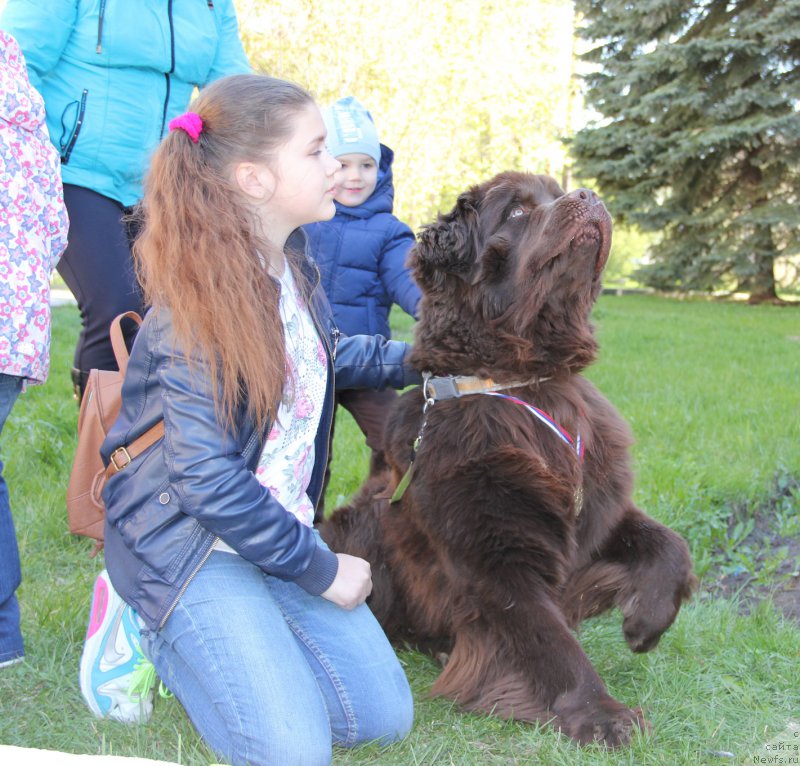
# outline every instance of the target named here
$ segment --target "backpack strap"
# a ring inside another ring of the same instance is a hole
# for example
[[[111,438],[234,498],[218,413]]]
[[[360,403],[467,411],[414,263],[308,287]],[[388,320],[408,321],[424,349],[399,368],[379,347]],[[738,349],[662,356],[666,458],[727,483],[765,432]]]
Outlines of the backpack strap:
[[[110,337],[114,353],[120,373],[124,377],[127,367],[129,359],[129,354],[121,328],[121,323],[123,319],[131,319],[140,327],[143,321],[140,315],[134,311],[129,311],[117,315],[112,322],[110,328]]]
[[[121,446],[114,450],[110,456],[110,461],[104,472],[104,481],[127,466],[133,460],[164,436],[164,424],[162,419],[130,444]],[[142,323],[142,318],[137,312],[129,311],[115,317],[110,326],[110,338],[121,376],[124,377],[128,366],[129,354],[121,328],[121,322],[125,319],[131,319],[140,327]]]
[[[121,446],[114,450],[110,456],[110,461],[104,472],[106,481],[111,476],[125,468],[134,459],[140,455],[164,436],[164,423],[162,419],[130,444]]]

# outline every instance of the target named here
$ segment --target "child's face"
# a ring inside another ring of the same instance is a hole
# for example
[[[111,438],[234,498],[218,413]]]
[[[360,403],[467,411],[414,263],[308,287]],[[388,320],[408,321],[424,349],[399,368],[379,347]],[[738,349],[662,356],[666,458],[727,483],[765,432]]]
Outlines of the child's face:
[[[265,164],[257,165],[265,176],[264,191],[259,212],[267,232],[276,238],[285,235],[301,225],[331,218],[335,212],[333,201],[335,190],[335,174],[340,164],[325,150],[325,128],[317,105],[311,104],[296,115],[293,135],[279,148],[274,162],[269,166]]]
[[[336,201],[345,206],[356,207],[364,203],[371,195],[375,189],[377,182],[378,167],[373,158],[365,154],[359,153],[352,153],[336,157],[343,167],[336,173]]]

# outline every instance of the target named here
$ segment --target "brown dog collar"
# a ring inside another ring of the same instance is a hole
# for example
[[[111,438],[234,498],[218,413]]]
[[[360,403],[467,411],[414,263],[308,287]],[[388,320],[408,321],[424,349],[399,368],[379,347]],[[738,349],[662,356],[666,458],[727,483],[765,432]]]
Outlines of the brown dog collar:
[[[422,390],[424,395],[423,418],[416,438],[412,445],[412,450],[408,468],[396,487],[390,499],[391,504],[399,502],[412,479],[414,463],[427,423],[427,411],[438,401],[451,399],[473,394],[486,394],[503,396],[499,391],[513,389],[548,380],[550,378],[532,378],[526,381],[519,381],[508,383],[496,383],[492,378],[481,378],[477,376],[434,376],[429,372],[423,372]],[[516,399],[541,419],[542,412]],[[557,432],[562,439],[571,443],[571,438],[561,433],[561,429],[556,426]]]
[[[426,400],[437,401],[458,398],[464,395],[483,393],[488,393],[517,388],[549,380],[549,378],[533,378],[523,381],[518,381],[499,383],[490,378],[483,378],[476,376],[433,376],[429,373],[423,373],[423,392]]]

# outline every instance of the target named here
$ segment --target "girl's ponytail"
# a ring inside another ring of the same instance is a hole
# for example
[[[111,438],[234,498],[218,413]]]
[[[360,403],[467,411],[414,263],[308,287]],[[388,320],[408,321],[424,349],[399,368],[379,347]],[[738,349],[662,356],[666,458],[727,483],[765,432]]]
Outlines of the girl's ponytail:
[[[278,308],[279,288],[264,266],[270,245],[257,227],[255,213],[245,202],[235,184],[233,169],[239,161],[269,161],[278,147],[290,136],[295,116],[313,102],[307,92],[290,83],[259,75],[240,75],[223,79],[208,87],[192,106],[193,111],[171,121],[170,132],[155,151],[146,181],[143,204],[144,228],[135,245],[137,272],[148,304],[156,310],[169,308],[176,338],[189,359],[200,357],[219,386],[213,384],[220,421],[234,429],[243,406],[259,424],[273,418],[281,397],[285,376],[285,356],[283,330]]]

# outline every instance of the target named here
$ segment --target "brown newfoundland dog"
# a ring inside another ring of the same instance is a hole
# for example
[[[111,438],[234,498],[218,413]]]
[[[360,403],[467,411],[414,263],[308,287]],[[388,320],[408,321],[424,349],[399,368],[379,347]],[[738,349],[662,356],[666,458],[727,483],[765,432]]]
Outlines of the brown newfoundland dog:
[[[507,172],[461,195],[454,209],[423,231],[409,259],[424,296],[412,354],[416,368],[433,376],[422,388],[402,395],[387,426],[386,449],[391,472],[382,482],[371,478],[348,507],[338,509],[320,530],[332,549],[364,557],[372,563],[374,586],[369,604],[392,640],[448,656],[432,692],[454,699],[465,708],[526,721],[548,721],[582,744],[597,741],[612,747],[627,743],[635,726],[646,726],[642,713],[612,698],[572,631],[582,620],[617,606],[622,611],[625,640],[636,653],[653,649],[696,584],[684,539],[644,514],[633,502],[629,429],[611,404],[580,372],[594,360],[597,349],[590,318],[610,248],[611,218],[595,193],[582,189],[565,194],[550,177]]]

